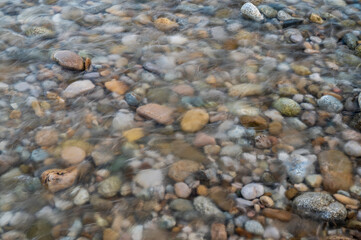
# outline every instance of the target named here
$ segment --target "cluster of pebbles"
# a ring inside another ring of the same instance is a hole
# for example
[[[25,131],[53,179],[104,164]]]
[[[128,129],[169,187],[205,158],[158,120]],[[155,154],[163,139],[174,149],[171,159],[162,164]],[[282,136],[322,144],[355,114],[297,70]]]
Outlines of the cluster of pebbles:
[[[302,1],[298,0],[245,0],[135,1],[112,0],[90,1],[50,0],[0,0],[0,238],[6,240],[24,239],[105,240],[129,239],[133,240],[170,239],[188,240],[265,239],[361,239],[361,168],[359,161],[361,154],[361,88],[361,3],[357,0]]]

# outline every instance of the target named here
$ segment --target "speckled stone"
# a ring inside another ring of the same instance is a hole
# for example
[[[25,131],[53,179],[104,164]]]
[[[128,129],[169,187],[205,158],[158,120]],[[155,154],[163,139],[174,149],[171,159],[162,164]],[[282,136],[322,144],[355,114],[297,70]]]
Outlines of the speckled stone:
[[[77,54],[73,52],[66,50],[62,50],[60,51],[56,51],[53,55],[53,59],[60,65],[65,68],[73,70],[77,70],[80,71],[84,69],[84,63],[82,58]]]
[[[223,214],[211,200],[206,197],[200,196],[199,196],[194,199],[193,203],[196,210],[206,217],[224,217]]]
[[[242,15],[246,16],[246,17],[255,21],[262,21],[264,18],[262,14],[259,11],[256,6],[249,2],[247,2],[241,7],[241,11]]]
[[[296,116],[301,112],[301,108],[299,104],[293,100],[288,98],[280,98],[273,103],[273,107],[279,111],[283,115],[290,117]]]
[[[293,207],[296,212],[304,217],[308,217],[312,218],[316,220],[331,221],[343,221],[347,215],[347,211],[345,207],[340,202],[335,201],[330,194],[317,192],[307,192],[295,198],[293,202]]]
[[[330,112],[338,112],[342,111],[343,107],[343,104],[336,98],[330,95],[325,95],[316,101],[321,109]]]

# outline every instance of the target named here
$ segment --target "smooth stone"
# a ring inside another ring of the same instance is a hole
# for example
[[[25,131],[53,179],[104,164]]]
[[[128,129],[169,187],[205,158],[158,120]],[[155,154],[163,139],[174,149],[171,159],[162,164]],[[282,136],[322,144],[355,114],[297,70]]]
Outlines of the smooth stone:
[[[131,128],[135,125],[134,119],[134,115],[133,113],[126,110],[119,110],[113,119],[112,124],[112,128],[115,130],[122,131],[127,130]]]
[[[181,121],[181,127],[183,131],[193,133],[191,132],[196,132],[203,128],[208,122],[209,120],[209,116],[207,112],[205,110],[196,108],[197,109],[192,109],[186,112]]]
[[[184,212],[186,211],[190,211],[194,210],[192,203],[190,200],[182,199],[175,199],[171,201],[169,205],[170,208],[176,211]]]
[[[211,239],[214,240],[227,240],[227,235],[226,226],[224,224],[220,223],[213,223],[211,227]]]
[[[85,151],[81,148],[74,146],[69,146],[64,148],[63,147],[61,154],[62,159],[68,164],[73,165],[77,164],[81,162],[85,159],[86,155]]]
[[[183,182],[177,182],[174,186],[174,190],[177,196],[181,198],[188,198],[190,196],[191,192],[191,190],[187,184]]]
[[[70,84],[63,92],[63,96],[66,98],[73,98],[75,97],[89,92],[95,88],[95,85],[89,80],[80,80]]]
[[[129,87],[127,84],[122,81],[118,81],[114,79],[110,81],[109,81],[104,84],[107,89],[112,92],[114,92],[120,95],[122,95],[126,93],[128,91]]]
[[[263,16],[257,8],[256,6],[249,2],[247,2],[241,7],[241,11],[242,15],[243,15],[250,19],[258,22],[263,20],[264,18]]]
[[[37,149],[33,150],[30,157],[33,161],[38,162],[44,161],[45,159],[49,157],[49,153],[44,150],[40,148]]]
[[[323,110],[330,112],[337,112],[335,113],[342,111],[343,107],[343,104],[336,98],[330,95],[325,95],[318,99],[317,102],[318,106]]]
[[[321,186],[323,178],[322,179],[322,175],[316,174],[313,174],[306,176],[305,181],[310,187],[317,188]]]
[[[77,54],[73,52],[66,50],[60,50],[62,51],[57,51],[53,54],[53,58],[57,63],[63,67],[68,69],[80,71],[84,70],[84,63],[82,58]]]
[[[264,194],[264,189],[263,185],[262,185],[258,183],[250,183],[246,185],[241,189],[241,193],[244,198],[248,200],[252,200],[261,196]]]
[[[115,176],[112,176],[108,178],[99,183],[98,190],[99,194],[104,197],[107,198],[115,196],[119,191],[121,187],[121,181],[119,177]]]
[[[208,145],[215,145],[216,143],[216,142],[215,138],[204,133],[200,132],[201,133],[197,133],[193,141],[193,145],[196,147],[202,147]]]
[[[340,7],[343,7],[347,6],[346,2],[343,0],[327,0],[324,2],[328,5],[336,6]]]
[[[234,198],[230,197],[230,192],[225,189],[224,188],[219,186],[216,186],[211,188],[208,190],[208,194],[209,198],[222,210],[230,212],[236,205]]]
[[[299,104],[293,100],[288,98],[280,98],[273,103],[273,107],[279,111],[282,114],[289,117],[293,117],[298,115],[301,111],[301,108]]]
[[[76,195],[73,200],[74,204],[79,206],[82,205],[83,205],[89,201],[90,197],[89,193],[85,188],[81,188]]]
[[[258,221],[254,220],[250,220],[246,222],[245,221],[245,226],[244,226],[246,231],[252,233],[256,235],[263,235],[264,231],[264,229],[263,227]]]
[[[176,225],[176,221],[174,217],[167,215],[163,215],[160,219],[158,223],[160,227],[160,228],[165,229],[170,229]]]
[[[196,210],[204,216],[207,217],[217,217],[224,218],[224,216],[223,214],[211,200],[203,196],[198,196],[193,200],[193,204]]]
[[[262,14],[266,16],[268,18],[275,18],[277,15],[277,10],[276,10],[273,8],[267,5],[259,5],[258,8]]]
[[[180,161],[173,163],[170,167],[168,172],[168,176],[172,179],[177,182],[181,182],[185,180],[188,176],[197,171],[201,169],[201,165],[198,163],[194,161],[186,160],[180,160]]]
[[[152,119],[161,124],[167,125],[171,124],[174,120],[173,116],[174,109],[166,106],[152,103],[141,106],[136,109],[137,114],[138,114],[144,117]]]
[[[39,131],[38,131],[35,136],[35,141],[39,146],[46,147],[54,145],[58,142],[58,137],[59,133],[54,129],[43,129]]]
[[[264,91],[264,89],[263,85],[259,84],[246,83],[242,84],[235,85],[229,88],[228,93],[230,96],[235,97],[239,97],[241,98],[249,96],[258,95],[262,95]]]
[[[156,186],[162,185],[163,181],[163,174],[161,170],[149,169],[145,170],[143,170],[138,173],[137,174],[134,178],[134,181],[139,185],[144,188],[148,188]]]
[[[281,209],[265,208],[262,211],[262,213],[265,217],[280,220],[278,221],[289,222],[292,218],[292,213],[289,212]]]
[[[360,157],[361,155],[361,146],[359,142],[353,141],[348,141],[344,146],[344,150],[347,155],[355,157]]]
[[[316,220],[321,220],[331,222],[336,222],[345,220],[347,216],[347,211],[345,207],[340,203],[334,200],[331,195],[326,193],[312,192],[307,192],[295,198],[293,202],[293,207],[296,212],[301,215],[305,217],[309,217]]]
[[[301,76],[307,76],[311,74],[312,73],[309,69],[308,67],[302,65],[296,64],[292,64],[291,67],[293,71],[297,74]],[[299,41],[292,41],[295,42],[301,42]],[[297,34],[295,35],[291,35],[294,36],[299,35]],[[301,36],[302,38],[302,35]]]

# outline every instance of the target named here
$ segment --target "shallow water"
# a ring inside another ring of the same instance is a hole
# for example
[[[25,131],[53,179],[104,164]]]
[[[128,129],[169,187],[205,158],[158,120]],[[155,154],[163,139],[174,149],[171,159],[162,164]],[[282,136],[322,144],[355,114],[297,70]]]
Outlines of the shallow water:
[[[361,189],[359,159],[361,155],[360,71],[361,61],[361,6],[359,1],[327,0],[251,1],[250,10],[245,11],[245,1],[196,0],[192,1],[124,1],[0,0],[0,239],[134,239],[360,239],[361,213],[360,209]]]

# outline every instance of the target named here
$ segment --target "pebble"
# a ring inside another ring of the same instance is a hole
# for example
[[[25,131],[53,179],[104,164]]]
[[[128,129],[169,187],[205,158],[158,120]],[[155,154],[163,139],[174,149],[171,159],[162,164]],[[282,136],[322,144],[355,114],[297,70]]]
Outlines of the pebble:
[[[258,183],[250,183],[246,185],[241,189],[241,193],[244,198],[248,200],[252,200],[261,196],[264,194],[264,189],[263,185],[262,185]]]
[[[41,175],[41,180],[48,190],[52,192],[57,192],[64,189],[68,188],[74,184],[78,176],[79,171],[78,168],[74,167],[68,167],[70,168],[62,169],[51,169],[44,171]]]
[[[103,239],[112,240],[118,240],[120,238],[120,234],[112,229],[110,228],[106,228],[105,230],[104,228],[103,235]]]
[[[191,190],[187,184],[183,182],[178,182],[174,185],[174,189],[177,196],[181,198],[188,198],[190,196],[191,192]]]
[[[323,110],[330,112],[340,112],[343,108],[343,104],[336,98],[330,95],[325,95],[318,99],[317,102],[318,106]]]
[[[84,70],[84,63],[82,58],[77,54],[68,50],[60,50],[62,51],[57,51],[53,54],[53,58],[57,63],[63,67],[68,69],[80,71]]]
[[[288,98],[280,98],[273,103],[273,107],[279,111],[282,114],[288,117],[291,117],[296,116],[301,112],[301,108],[299,104],[293,100]]]
[[[196,108],[197,109],[192,109],[186,112],[181,121],[181,127],[183,131],[193,133],[191,132],[196,132],[200,130],[207,124],[209,120],[209,116],[207,112],[205,110]]]
[[[89,201],[90,197],[89,192],[84,188],[80,188],[80,189],[74,198],[73,203],[74,201],[74,204],[79,206],[82,205],[83,205]]]
[[[215,138],[204,133],[200,132],[201,133],[197,133],[193,141],[193,145],[196,147],[203,147],[207,145],[215,145],[216,143],[216,142]]]
[[[289,212],[281,209],[265,208],[262,210],[262,214],[266,217],[279,220],[279,221],[288,222],[292,219],[292,213]]]
[[[168,176],[172,179],[177,182],[181,182],[185,180],[188,176],[197,171],[201,169],[201,165],[198,163],[194,161],[186,160],[181,160],[176,162],[171,165],[168,172]]]
[[[345,196],[341,194],[333,194],[333,197],[338,201],[345,205],[351,205],[356,206],[358,207],[360,203],[358,200],[350,198],[350,197]]]
[[[123,132],[123,137],[127,139],[128,142],[134,142],[144,137],[145,135],[145,134],[142,128],[133,128],[129,130]]]
[[[353,178],[352,173],[353,169],[352,164],[348,157],[343,153],[337,150],[330,150],[321,152],[318,156],[318,160],[321,172],[323,179],[323,187],[327,190],[332,192],[336,192],[336,191],[341,189],[347,191],[353,184]]]
[[[61,156],[64,161],[68,164],[71,165],[75,165],[81,162],[85,159],[86,155],[85,151],[81,148],[74,146],[67,146],[62,149]]]
[[[360,157],[361,155],[361,146],[359,142],[353,141],[351,140],[346,143],[343,148],[346,154],[350,156],[356,157]]]
[[[223,214],[211,200],[207,198],[202,196],[198,196],[193,200],[193,204],[196,210],[204,216],[207,217],[217,217],[224,218],[224,216]]]
[[[31,152],[30,159],[36,162],[40,162],[43,161],[49,157],[49,156],[48,152],[40,148],[39,148],[37,149],[36,149]]]
[[[244,226],[246,231],[252,233],[256,235],[263,235],[264,231],[264,229],[263,227],[258,221],[254,220],[250,220],[246,222]]]
[[[80,80],[70,84],[63,92],[63,97],[68,98],[73,98],[75,97],[89,92],[95,88],[95,85],[89,80]]]
[[[153,103],[152,103],[141,106],[136,109],[137,114],[138,114],[144,117],[152,119],[161,124],[168,125],[173,123],[174,119],[172,115],[173,115],[174,109],[166,106]]]
[[[134,178],[134,181],[139,185],[144,188],[148,188],[156,186],[162,185],[163,181],[163,174],[161,170],[149,169],[145,170],[143,170],[138,173],[137,174]]]
[[[276,10],[273,8],[267,5],[259,5],[258,8],[262,14],[268,18],[275,18],[277,15],[277,10]]]
[[[46,147],[54,145],[58,142],[58,132],[54,129],[42,129],[37,132],[35,136],[35,141],[39,146]]]
[[[280,231],[275,227],[273,226],[267,226],[264,232],[263,237],[266,239],[280,239],[281,235]]]
[[[323,24],[324,21],[323,20],[320,16],[314,13],[311,13],[310,18],[309,16],[310,21],[318,24]]]
[[[227,240],[227,236],[226,227],[224,224],[220,223],[213,223],[211,227],[211,239],[214,240]]]
[[[257,8],[257,7],[250,2],[246,2],[241,8],[241,14],[250,19],[258,22],[263,20],[264,18],[263,16]]]
[[[112,127],[114,130],[118,130],[123,131],[131,128],[135,125],[134,118],[134,114],[126,110],[119,110],[116,114],[112,121]]]
[[[194,210],[192,203],[190,200],[182,199],[175,199],[170,202],[169,207],[174,210],[177,211],[183,212],[190,211]]]
[[[260,84],[244,83],[245,84],[241,84],[235,85],[229,88],[228,94],[233,97],[237,97],[241,98],[249,96],[253,96],[262,95],[264,91],[264,87]]]
[[[260,202],[266,207],[273,207],[274,203],[274,201],[272,200],[273,199],[267,196],[261,196],[260,198]]]
[[[255,146],[258,148],[263,149],[267,149],[271,147],[272,145],[272,143],[270,139],[267,135],[260,135],[256,137],[255,138]]]
[[[170,229],[176,225],[176,219],[175,221],[174,217],[167,215],[163,215],[159,221],[159,223],[158,223],[160,227],[161,228],[166,229]]]
[[[347,213],[346,208],[341,204],[333,199],[332,196],[327,193],[311,192],[307,192],[295,198],[293,202],[293,207],[297,213],[305,217],[309,217],[315,220],[321,220],[331,222],[336,221],[342,221],[346,219]]]
[[[321,186],[322,182],[323,179],[321,175],[317,174],[313,174],[306,176],[305,181],[310,187],[317,188]]]
[[[170,31],[179,27],[178,23],[175,22],[167,18],[159,18],[154,21],[154,25],[158,30],[163,31],[165,32]]]
[[[98,191],[100,195],[106,198],[109,198],[115,196],[119,191],[121,187],[121,183],[122,183],[119,177],[115,176],[112,176],[108,178],[99,183],[98,187]]]
[[[126,93],[128,91],[129,87],[127,84],[121,81],[118,81],[114,79],[110,81],[109,81],[104,84],[107,89],[112,92],[114,92],[120,95],[122,95]]]

